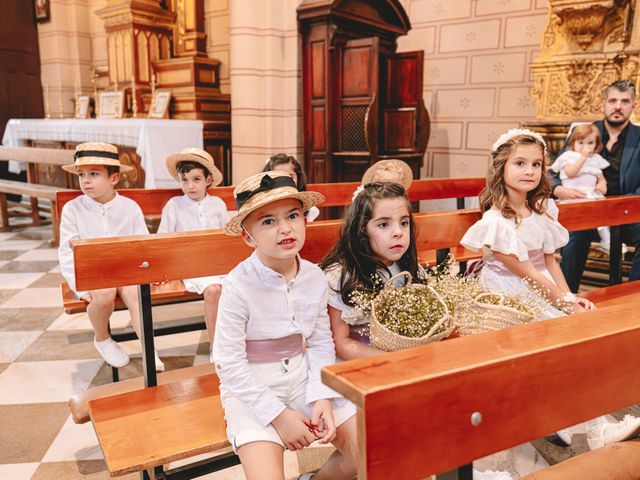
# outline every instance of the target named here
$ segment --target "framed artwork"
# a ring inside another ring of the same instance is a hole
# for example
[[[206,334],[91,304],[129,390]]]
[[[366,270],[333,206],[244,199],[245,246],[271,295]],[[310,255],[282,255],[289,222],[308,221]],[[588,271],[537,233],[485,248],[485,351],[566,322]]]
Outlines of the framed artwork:
[[[90,100],[89,96],[85,95],[77,96],[76,118],[89,118],[89,108]]]
[[[103,91],[99,93],[98,106],[98,113],[97,118],[122,118],[124,110],[124,93],[123,89],[118,91]]]
[[[34,0],[34,7],[35,20],[38,22],[45,22],[50,20],[50,0]]]
[[[171,98],[171,90],[156,90],[155,94],[152,100],[151,106],[149,110],[148,118],[169,118],[168,111],[169,113],[169,106]]]

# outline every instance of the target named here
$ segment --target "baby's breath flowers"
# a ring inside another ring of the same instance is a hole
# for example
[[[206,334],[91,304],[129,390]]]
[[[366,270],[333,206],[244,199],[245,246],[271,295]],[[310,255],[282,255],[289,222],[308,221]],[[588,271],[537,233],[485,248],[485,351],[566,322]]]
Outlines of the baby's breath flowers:
[[[428,334],[432,335],[445,333],[451,327],[450,322],[440,322],[444,317],[450,314],[461,335],[476,333],[498,329],[531,321],[540,315],[546,303],[545,296],[537,289],[533,288],[531,283],[516,294],[507,294],[492,292],[486,288],[478,277],[462,277],[451,273],[455,268],[454,260],[450,257],[437,266],[427,269],[425,278],[420,279],[423,285],[415,284],[400,287],[391,285],[384,287],[383,280],[377,276],[373,279],[374,289],[355,290],[350,297],[355,308],[362,314],[370,318],[375,317],[375,321],[393,333],[407,338],[421,338]]]
[[[377,321],[388,329],[395,333],[407,337],[416,338],[425,337],[432,329],[447,313],[445,306],[429,289],[423,288],[394,287],[383,289],[375,300],[375,312]],[[450,326],[442,323],[433,333],[441,333]]]

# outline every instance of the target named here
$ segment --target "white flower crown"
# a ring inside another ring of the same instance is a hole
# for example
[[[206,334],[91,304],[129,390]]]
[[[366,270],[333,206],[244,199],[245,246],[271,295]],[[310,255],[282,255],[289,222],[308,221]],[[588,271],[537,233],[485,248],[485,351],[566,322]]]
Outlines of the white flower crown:
[[[547,155],[547,147],[546,143],[543,138],[539,133],[532,131],[528,129],[510,129],[505,133],[500,136],[492,146],[492,152],[496,152],[498,149],[500,147],[514,137],[518,136],[523,135],[529,136],[534,138],[542,143],[544,147],[544,152],[545,158]]]

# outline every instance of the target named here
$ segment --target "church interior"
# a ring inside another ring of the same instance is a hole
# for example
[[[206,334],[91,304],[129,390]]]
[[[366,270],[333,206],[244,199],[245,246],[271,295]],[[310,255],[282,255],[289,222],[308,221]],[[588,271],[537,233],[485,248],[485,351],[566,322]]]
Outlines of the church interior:
[[[493,142],[508,129],[527,128],[545,138],[550,163],[560,153],[572,123],[601,120],[604,89],[616,80],[625,79],[640,87],[640,4],[629,0],[3,0],[0,23],[0,315],[0,478],[13,480],[106,479],[113,475],[89,415],[79,424],[70,411],[69,398],[92,388],[112,384],[114,372],[94,348],[92,326],[84,305],[64,290],[58,255],[61,192],[70,200],[79,188],[78,177],[59,167],[73,161],[74,148],[85,141],[117,145],[119,162],[132,168],[121,175],[116,189],[175,190],[180,186],[164,166],[167,156],[192,146],[208,152],[222,176],[220,187],[231,187],[260,172],[271,155],[285,153],[299,159],[309,185],[357,182],[371,165],[382,160],[399,159],[408,165],[415,180],[451,181],[486,178]],[[202,319],[203,296],[185,293],[178,301],[153,306],[154,323],[199,326],[156,337],[154,346],[168,371],[210,365],[209,338]],[[584,430],[577,432],[569,448],[545,437],[490,452],[473,462],[474,469],[504,471],[513,478],[588,479],[596,476],[534,476],[545,469],[589,451]],[[629,280],[633,247],[611,255],[591,247],[580,293],[609,286],[610,275]],[[146,375],[143,346],[131,333],[129,311],[118,308],[111,317],[110,330],[130,332],[121,345],[132,361],[117,374],[122,381]],[[318,469],[334,449],[314,444],[298,452],[285,451],[284,466],[286,480]],[[478,208],[476,192],[457,196],[412,197],[415,212],[427,213]],[[233,451],[228,446],[165,462],[166,471]],[[238,463],[197,478],[225,480],[245,478]],[[132,469],[117,471],[117,478],[196,478],[140,473]],[[640,416],[640,407],[626,404],[607,410],[618,421],[628,414]],[[150,231],[158,227],[161,209],[142,206]],[[340,218],[339,202],[321,210],[320,222]],[[640,462],[625,475],[596,478],[640,478]],[[471,479],[462,472],[448,478]],[[640,204],[628,207],[637,217]],[[631,122],[640,111],[635,104]]]

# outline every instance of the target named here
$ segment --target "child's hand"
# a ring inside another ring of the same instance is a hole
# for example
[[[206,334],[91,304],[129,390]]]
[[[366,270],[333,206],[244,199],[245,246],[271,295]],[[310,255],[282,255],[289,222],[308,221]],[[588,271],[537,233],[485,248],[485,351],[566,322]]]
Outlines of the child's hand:
[[[588,157],[592,155],[593,154],[592,147],[585,145],[584,147],[583,145],[581,152],[584,156]]]
[[[595,191],[600,194],[605,195],[607,191],[607,186],[606,181],[604,182],[599,182],[596,184]]]
[[[272,424],[282,439],[287,449],[293,451],[300,450],[309,445],[316,440],[316,436],[310,426],[312,422],[304,414],[290,409],[286,409],[273,420]]]
[[[315,401],[312,411],[312,428],[316,426],[317,436],[322,438],[319,441],[320,444],[326,444],[335,439],[336,433],[336,429],[331,402],[329,399],[323,399]]]
[[[597,309],[597,308],[592,302],[585,298],[580,297],[576,297],[576,303],[580,306],[586,311],[593,311]]]

